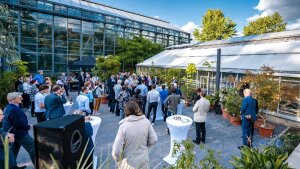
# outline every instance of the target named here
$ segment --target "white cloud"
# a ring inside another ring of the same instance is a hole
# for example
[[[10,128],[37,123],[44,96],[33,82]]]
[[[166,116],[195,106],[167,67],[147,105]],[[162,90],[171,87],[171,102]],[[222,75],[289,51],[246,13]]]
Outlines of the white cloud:
[[[286,29],[289,30],[293,30],[300,29],[300,19],[299,19],[295,22],[287,25]]]
[[[157,16],[154,16],[154,18],[159,19],[161,17]]]
[[[201,32],[201,27],[200,29],[198,24],[197,26],[194,22],[188,21],[190,22],[186,22],[188,23],[184,25],[179,28],[182,29],[182,30],[191,34],[191,39],[193,39],[191,42],[192,43],[196,43],[196,41],[194,39],[195,39],[193,35],[194,30],[197,28],[199,28]]]
[[[272,14],[276,11],[279,12],[280,16],[281,14],[287,23],[288,22],[289,26],[288,24],[287,29],[296,28],[296,27],[299,28],[300,27],[296,25],[299,25],[300,14],[299,9],[300,5],[300,1],[298,0],[259,0],[259,1],[258,5],[253,8],[261,12],[252,16],[247,19],[248,22],[252,21],[260,17],[262,17],[267,16]]]
[[[244,36],[243,33],[244,32],[240,32],[238,31],[234,37],[239,37]]]
[[[181,27],[181,29],[192,34],[197,27],[199,27],[199,25],[197,25],[193,22],[189,21],[189,22]]]

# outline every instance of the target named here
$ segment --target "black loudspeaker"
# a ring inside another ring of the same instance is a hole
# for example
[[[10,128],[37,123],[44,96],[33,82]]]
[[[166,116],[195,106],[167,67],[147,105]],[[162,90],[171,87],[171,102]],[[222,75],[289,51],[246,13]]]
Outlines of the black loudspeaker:
[[[78,115],[67,115],[54,119],[42,122],[34,126],[35,147],[36,159],[36,168],[39,169],[51,168],[55,167],[55,162],[59,169],[75,169],[78,161],[83,153],[87,140],[85,137],[84,122],[84,116]]]

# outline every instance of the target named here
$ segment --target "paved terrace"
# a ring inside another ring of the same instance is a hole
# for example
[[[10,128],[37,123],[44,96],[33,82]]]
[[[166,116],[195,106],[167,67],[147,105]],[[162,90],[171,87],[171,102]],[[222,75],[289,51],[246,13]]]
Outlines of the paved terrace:
[[[197,162],[203,158],[208,148],[216,150],[221,152],[221,164],[228,168],[232,168],[232,165],[228,162],[231,160],[231,156],[239,156],[240,152],[237,146],[242,144],[241,131],[241,126],[234,126],[229,124],[229,122],[220,115],[210,112],[206,123],[207,137],[205,146],[205,150],[200,150],[200,146],[196,146],[195,153],[196,151],[196,160]],[[110,155],[113,142],[117,133],[119,118],[111,113],[110,113],[107,105],[101,105],[100,108],[101,115],[98,116],[102,118],[102,123],[97,133],[95,147],[95,154],[99,157],[97,166],[105,169],[108,161],[109,164],[109,169],[114,169],[114,162]],[[162,160],[169,153],[170,143],[170,136],[166,132],[167,125],[161,120],[156,122],[154,128],[158,136],[158,140],[156,144],[149,152],[150,164],[150,168],[157,169],[162,168],[169,165]],[[22,148],[18,156],[17,161],[19,165],[27,165],[27,168],[34,168],[26,151]],[[264,144],[267,140],[260,137],[257,130],[255,130],[254,142],[253,145]],[[193,118],[192,107],[183,107],[183,114]],[[195,128],[193,124],[188,133],[188,138],[195,139]],[[26,112],[30,124],[36,124],[36,118],[31,117],[30,112]],[[282,132],[286,128],[278,124],[275,130],[276,135]],[[75,101],[77,94],[77,92],[71,92],[71,95]],[[74,106],[73,106],[71,111],[74,110]]]

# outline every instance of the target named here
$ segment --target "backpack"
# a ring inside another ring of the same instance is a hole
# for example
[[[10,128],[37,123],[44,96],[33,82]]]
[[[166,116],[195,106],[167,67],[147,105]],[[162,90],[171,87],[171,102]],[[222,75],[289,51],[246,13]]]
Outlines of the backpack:
[[[23,84],[20,84],[17,88],[17,92],[23,93],[24,91]]]
[[[92,94],[94,98],[98,98],[97,91],[96,91],[98,87],[97,87],[93,90]]]

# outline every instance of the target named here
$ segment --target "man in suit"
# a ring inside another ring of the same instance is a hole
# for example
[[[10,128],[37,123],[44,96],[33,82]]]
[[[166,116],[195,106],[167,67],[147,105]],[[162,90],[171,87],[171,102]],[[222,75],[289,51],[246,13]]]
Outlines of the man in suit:
[[[253,131],[253,124],[257,119],[256,113],[257,109],[257,103],[255,99],[251,96],[251,92],[250,89],[245,89],[244,92],[244,96],[245,96],[242,101],[241,113],[242,119],[242,129],[243,146],[240,146],[238,146],[239,149],[244,148],[242,147],[245,146],[251,147],[252,143]]]
[[[46,110],[45,115],[46,115],[46,119],[53,119],[59,117],[60,117],[66,114],[65,110],[64,109],[63,104],[67,102],[66,98],[65,97],[63,94],[63,90],[60,85],[54,85],[52,88],[52,93],[49,95],[45,97],[44,104]]]
[[[23,84],[23,76],[19,76],[17,81],[15,83],[15,91],[17,92],[21,92],[17,90],[20,88],[18,87]]]
[[[107,87],[108,85],[108,92],[109,102],[110,112],[114,113],[115,111],[115,96],[114,87],[116,83],[115,75],[111,75],[111,76],[108,80]]]

